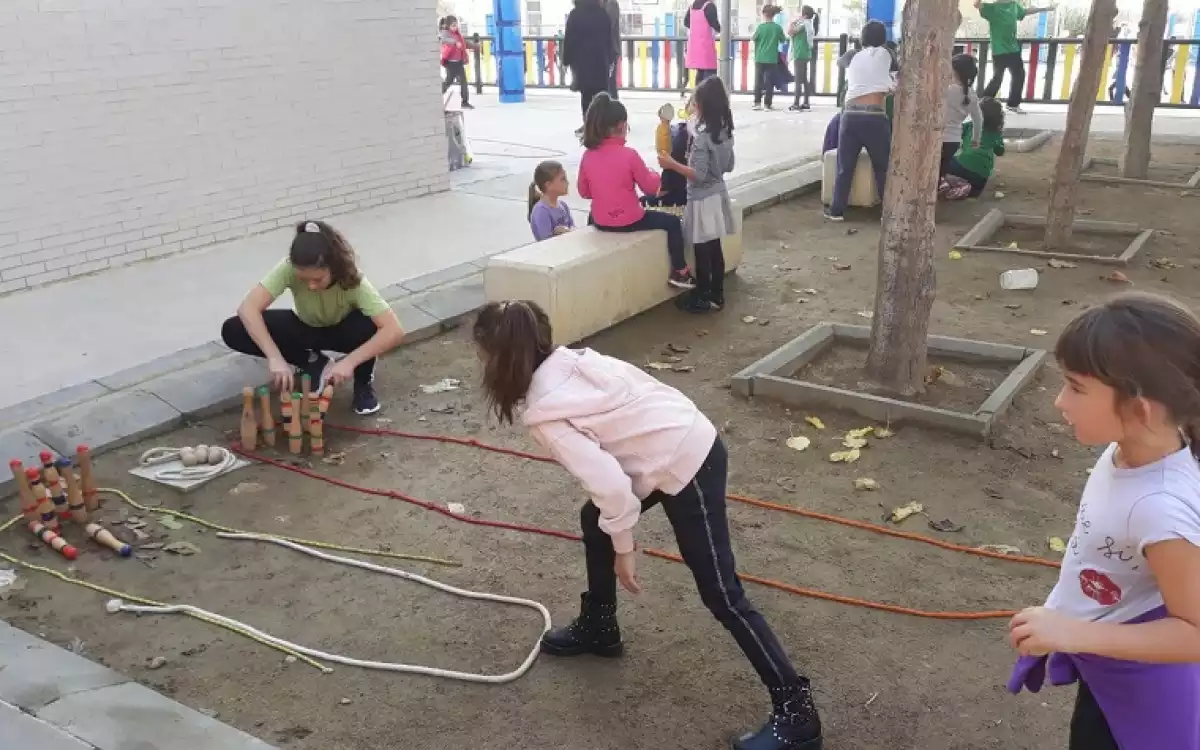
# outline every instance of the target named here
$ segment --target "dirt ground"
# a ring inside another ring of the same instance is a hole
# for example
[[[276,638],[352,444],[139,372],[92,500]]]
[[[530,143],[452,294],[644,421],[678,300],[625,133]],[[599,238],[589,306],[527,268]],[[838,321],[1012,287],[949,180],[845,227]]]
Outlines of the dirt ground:
[[[106,615],[103,596],[32,573],[26,589],[0,605],[0,617],[62,645],[74,643],[87,655],[276,745],[303,750],[566,748],[582,750],[719,748],[766,716],[765,694],[731,640],[703,609],[684,566],[644,557],[640,562],[645,593],[621,601],[627,656],[619,661],[540,659],[525,678],[502,687],[340,668],[328,676],[238,636],[180,616]],[[696,318],[665,305],[593,338],[587,345],[640,364],[660,359],[667,343],[691,348],[680,357],[695,371],[657,373],[695,399],[723,431],[731,453],[730,491],[851,518],[878,521],[885,509],[919,500],[930,514],[907,519],[900,528],[932,535],[927,520],[948,518],[966,529],[942,537],[969,545],[1006,544],[1046,557],[1048,536],[1069,536],[1081,483],[1096,454],[1076,444],[1051,403],[1060,382],[1051,365],[1018,397],[990,443],[906,426],[889,440],[873,442],[853,466],[827,462],[846,430],[864,425],[850,414],[815,412],[829,427],[821,432],[779,404],[735,398],[728,377],[821,320],[862,324],[873,303],[879,213],[852,211],[846,224],[822,223],[818,198],[810,195],[754,216],[746,222],[746,262],[727,288],[728,309]],[[943,621],[874,611],[750,585],[750,594],[814,684],[832,749],[1064,747],[1072,690],[1011,697],[1003,689],[1013,658],[1003,620]],[[82,578],[142,596],[193,603],[301,643],[355,656],[492,672],[515,669],[538,635],[539,620],[531,611],[464,600],[405,582],[327,564],[264,543],[223,541],[190,525],[170,531],[152,517],[146,531],[199,546],[195,556],[123,561],[91,546],[72,568]],[[125,473],[148,443],[103,456],[96,465],[102,486],[121,487],[142,503],[183,509],[228,526],[455,558],[463,567],[399,564],[455,585],[542,600],[561,622],[572,616],[583,581],[581,549],[568,541],[471,526],[392,499],[367,496],[263,465],[251,466],[187,497],[158,489]],[[1011,609],[1042,602],[1056,578],[1050,569],[974,557],[733,503],[730,514],[740,569],[807,587],[929,610]],[[981,200],[940,206],[933,333],[1052,348],[1056,332],[1084,306],[1124,287],[1099,279],[1109,268],[1085,264],[1065,270],[991,252],[948,258],[950,244],[993,206],[1024,213],[1042,212],[1056,146],[1000,159],[997,182]],[[560,468],[464,447],[334,432],[329,449],[347,454],[343,465],[316,463],[316,471],[369,487],[401,490],[424,500],[461,503],[476,515],[573,531],[583,494]],[[462,436],[536,451],[525,435],[485,419],[477,385],[479,367],[464,330],[402,350],[381,367],[380,392],[387,406],[379,418],[356,419],[339,398],[330,421]],[[1162,291],[1199,304],[1197,200],[1174,191],[1084,183],[1082,206],[1091,216],[1162,229],[1127,272],[1137,289]],[[152,445],[212,443],[235,436],[236,413],[156,439]],[[24,558],[64,570],[65,562],[15,530],[0,538],[0,546]],[[1033,264],[1043,272],[1034,291],[1001,292],[999,273]],[[656,510],[638,527],[641,544],[673,550],[668,524]],[[1156,148],[1156,161],[1200,163],[1200,147]],[[462,379],[463,389],[429,396],[417,388],[448,377]],[[813,448],[798,454],[783,443],[799,433],[812,437]],[[855,492],[857,477],[875,478],[878,492]],[[120,502],[110,498],[102,515],[116,521]],[[1114,156],[1116,143],[1098,143],[1094,153]]]

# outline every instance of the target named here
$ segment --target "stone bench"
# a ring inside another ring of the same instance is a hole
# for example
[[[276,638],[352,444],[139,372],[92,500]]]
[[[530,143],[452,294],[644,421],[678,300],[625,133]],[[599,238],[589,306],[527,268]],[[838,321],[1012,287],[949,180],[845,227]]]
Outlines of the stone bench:
[[[852,181],[848,205],[860,207],[873,207],[880,202],[870,158],[864,149],[859,155]],[[837,150],[831,150],[824,153],[821,189],[823,203],[829,206],[832,202],[837,170]]]
[[[670,269],[664,232],[607,233],[588,227],[582,227],[572,232],[541,242],[535,242],[491,257],[484,274],[487,300],[527,299],[537,302],[547,313],[553,327],[555,344],[571,344],[623,321],[674,297],[680,291],[665,283]],[[735,200],[734,211],[737,233],[721,240],[727,273],[734,272],[742,258],[742,211]],[[686,250],[689,265],[695,268],[690,244]]]

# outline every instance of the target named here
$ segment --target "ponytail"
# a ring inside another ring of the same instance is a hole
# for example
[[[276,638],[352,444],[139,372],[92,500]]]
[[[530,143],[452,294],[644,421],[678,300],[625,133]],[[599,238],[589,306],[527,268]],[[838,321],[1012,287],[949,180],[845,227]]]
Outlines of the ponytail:
[[[960,54],[952,57],[951,66],[953,71],[963,89],[963,99],[962,104],[965,106],[970,104],[970,88],[974,83],[978,75],[978,65],[975,58],[971,55],[965,54]]]
[[[539,163],[535,170],[533,178],[528,190],[528,214],[527,218],[531,218],[533,210],[542,198],[546,185],[566,170],[560,162],[548,160]]]
[[[483,387],[489,412],[494,413],[501,424],[513,422],[513,413],[518,404],[525,399],[536,370],[553,351],[551,326],[547,314],[534,302],[525,299],[500,302],[490,302],[480,312],[473,328],[473,338],[483,355],[484,362]]]
[[[535,179],[535,181],[531,182],[528,189],[528,205],[527,218],[531,219],[533,210],[541,199],[542,196]]]

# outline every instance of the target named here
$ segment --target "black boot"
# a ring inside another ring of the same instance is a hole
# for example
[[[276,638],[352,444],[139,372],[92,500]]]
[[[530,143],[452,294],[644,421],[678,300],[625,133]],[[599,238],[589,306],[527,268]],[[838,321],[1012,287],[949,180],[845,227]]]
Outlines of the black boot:
[[[770,690],[774,706],[773,712],[765,725],[756,732],[747,734],[733,741],[733,750],[822,750],[822,736],[821,723],[813,699],[808,681],[802,679],[796,684]]]
[[[542,653],[558,656],[572,656],[591,654],[606,657],[617,657],[623,654],[623,645],[616,616],[616,604],[595,604],[586,593],[581,595],[581,608],[579,616],[567,626],[551,630],[542,637],[541,648]]]

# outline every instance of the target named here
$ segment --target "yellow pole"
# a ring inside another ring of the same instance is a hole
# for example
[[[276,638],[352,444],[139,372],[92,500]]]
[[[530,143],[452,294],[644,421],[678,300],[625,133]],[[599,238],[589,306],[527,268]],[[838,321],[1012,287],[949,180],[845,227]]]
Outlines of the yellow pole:
[[[525,53],[526,63],[525,67],[526,71],[526,83],[532,85],[535,81],[535,74],[534,51],[532,42],[525,42],[523,45]]]
[[[648,42],[637,42],[637,53],[639,61],[638,67],[640,74],[640,79],[637,83],[637,85],[649,87],[651,83],[648,68]]]
[[[482,70],[476,72],[477,77],[487,75],[487,78],[481,78],[486,82],[491,82],[491,77],[490,72],[495,70],[491,57],[491,40],[483,40],[481,44],[481,63]]]
[[[1169,102],[1175,104],[1184,103],[1184,86],[1187,69],[1190,58],[1190,45],[1182,44],[1177,45],[1171,90]]]
[[[1072,77],[1075,60],[1078,50],[1078,44],[1067,44],[1064,49],[1064,58],[1063,77],[1061,88],[1060,99],[1069,100],[1073,83]]]
[[[832,70],[833,66],[833,45],[829,42],[822,44],[822,58],[823,78],[822,93],[836,93],[833,88],[831,81]]]
[[[1109,44],[1106,49],[1102,70],[1099,89],[1097,93],[1097,101],[1103,101],[1107,94],[1107,89],[1110,79],[1110,69],[1112,61],[1114,45]]]

